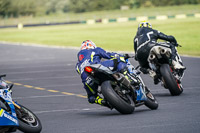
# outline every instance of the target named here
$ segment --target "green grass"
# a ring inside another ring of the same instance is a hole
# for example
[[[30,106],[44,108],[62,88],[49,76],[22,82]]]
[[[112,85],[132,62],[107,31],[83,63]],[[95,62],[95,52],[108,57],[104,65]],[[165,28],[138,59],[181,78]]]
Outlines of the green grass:
[[[69,46],[80,47],[80,45],[83,40],[90,39],[96,43],[96,45],[102,47],[107,50],[116,51],[133,51],[133,38],[136,33],[138,22],[132,21],[133,22],[120,23],[98,24],[91,25],[81,24],[74,25],[56,26],[43,27],[25,28],[20,30],[16,29],[0,29],[0,41],[16,42],[33,43],[48,45],[65,46]],[[190,55],[200,56],[200,18],[189,18],[187,19],[171,19],[163,21],[154,20],[150,21],[154,28],[169,35],[174,35],[177,39],[177,41],[184,47],[178,48],[179,53],[183,54]]]
[[[2,19],[0,19],[0,25],[15,25],[19,23],[28,24],[33,23],[60,22],[73,21],[77,21],[91,19],[98,19],[109,18],[128,17],[147,16],[164,15],[168,15],[185,14],[200,13],[200,4],[198,5],[186,5],[176,6],[156,7],[146,8],[142,7],[138,9],[125,10],[125,11],[118,10],[102,11],[89,12],[83,13],[69,13],[63,14],[65,13],[59,13],[53,14],[46,16],[40,16],[32,17],[34,16],[16,18]]]

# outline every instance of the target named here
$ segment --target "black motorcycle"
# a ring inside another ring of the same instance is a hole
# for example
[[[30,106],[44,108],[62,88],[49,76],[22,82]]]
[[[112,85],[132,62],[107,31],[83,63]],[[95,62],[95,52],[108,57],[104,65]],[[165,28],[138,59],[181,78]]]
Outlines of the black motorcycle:
[[[154,110],[158,108],[158,103],[156,99],[150,91],[144,84],[141,78],[137,72],[127,59],[126,60],[127,64],[132,77],[138,84],[136,85],[132,85],[130,81],[121,73],[114,71],[111,70],[111,69],[100,64],[96,64],[90,65],[85,67],[84,71],[90,75],[94,82],[101,86],[98,90],[98,94],[105,99],[106,103],[107,104],[109,108],[114,108],[118,111],[123,114],[129,114],[133,113],[134,109],[139,106],[141,105],[145,105],[151,109]]]
[[[154,84],[161,82],[164,87],[170,91],[171,95],[176,96],[174,95],[179,95],[183,92],[183,88],[181,82],[181,80],[184,74],[183,71],[175,69],[171,59],[171,56],[172,52],[170,48],[162,46],[163,45],[167,44],[167,42],[163,42],[161,46],[154,46],[150,51],[150,53],[148,59],[150,69],[149,73],[152,78],[154,78],[154,82],[157,82]]]

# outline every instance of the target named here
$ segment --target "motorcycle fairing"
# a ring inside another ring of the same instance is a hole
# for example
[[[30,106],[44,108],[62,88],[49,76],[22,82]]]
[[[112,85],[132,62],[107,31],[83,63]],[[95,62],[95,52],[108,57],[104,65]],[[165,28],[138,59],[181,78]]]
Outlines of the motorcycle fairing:
[[[0,109],[0,126],[19,126],[19,124],[17,118],[13,116],[1,108]]]
[[[139,89],[137,89],[135,90],[137,95],[137,99],[135,100],[139,101],[143,101],[147,100],[147,98],[144,91],[142,87],[140,85]]]
[[[99,70],[100,71],[105,72],[109,74],[113,74],[112,70],[108,67],[106,67],[100,64],[91,64],[93,65],[89,65],[87,66],[91,66],[91,67]]]
[[[11,93],[11,92],[6,89],[0,89],[0,98],[4,99],[6,102],[7,104],[8,102],[9,107],[11,110],[11,114],[5,110],[1,107],[0,108],[0,126],[19,126],[18,120],[16,115],[15,108],[12,102]]]

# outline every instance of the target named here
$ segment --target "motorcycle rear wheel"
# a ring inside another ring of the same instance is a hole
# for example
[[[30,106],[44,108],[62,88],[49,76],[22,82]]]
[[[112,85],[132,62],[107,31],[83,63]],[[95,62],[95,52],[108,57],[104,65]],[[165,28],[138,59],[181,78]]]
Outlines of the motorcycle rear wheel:
[[[166,87],[168,88],[172,96],[175,96],[179,95],[183,92],[183,88],[181,86],[176,80],[170,69],[169,65],[167,64],[163,64],[162,66],[161,64],[160,71],[162,76]]]
[[[133,113],[135,108],[135,104],[131,98],[127,96],[127,98],[126,96],[127,101],[124,100],[124,98],[120,97],[114,90],[111,84],[111,81],[104,81],[101,86],[101,90],[104,97],[112,106],[113,107],[122,114],[129,114]]]
[[[18,115],[17,115],[19,123],[19,127],[18,129],[23,132],[30,133],[40,133],[42,129],[42,126],[40,121],[38,117],[31,111],[27,108],[21,105],[20,104],[21,109],[16,109],[16,111]]]

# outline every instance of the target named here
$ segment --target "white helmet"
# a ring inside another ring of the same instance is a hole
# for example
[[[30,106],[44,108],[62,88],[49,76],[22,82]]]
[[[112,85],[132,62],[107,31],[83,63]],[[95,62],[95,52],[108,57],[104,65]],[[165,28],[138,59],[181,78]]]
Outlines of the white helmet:
[[[86,49],[92,49],[96,48],[95,42],[94,44],[92,41],[88,40],[84,41],[83,41],[81,45],[81,50]]]

